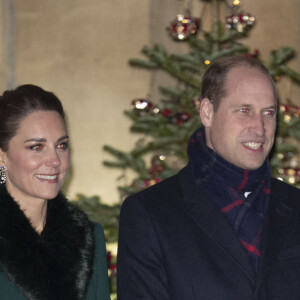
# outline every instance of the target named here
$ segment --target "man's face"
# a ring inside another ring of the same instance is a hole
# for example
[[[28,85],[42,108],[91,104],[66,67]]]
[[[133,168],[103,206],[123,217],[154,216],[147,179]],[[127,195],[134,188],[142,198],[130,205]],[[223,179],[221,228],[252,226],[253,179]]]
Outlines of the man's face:
[[[208,99],[203,99],[200,108],[200,114],[202,122],[205,127],[206,139],[206,144],[219,155],[229,162],[241,168],[251,170],[257,169],[263,164],[269,153],[273,145],[276,126],[276,118],[277,106],[272,84],[269,78],[258,69],[244,66],[231,69],[227,75],[225,86],[226,96],[221,101],[217,112],[213,112],[213,107]]]

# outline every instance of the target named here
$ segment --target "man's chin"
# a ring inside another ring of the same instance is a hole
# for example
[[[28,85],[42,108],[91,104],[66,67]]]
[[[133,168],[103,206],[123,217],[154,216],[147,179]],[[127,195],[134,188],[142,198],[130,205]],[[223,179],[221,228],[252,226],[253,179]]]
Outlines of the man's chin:
[[[241,168],[252,171],[258,169],[262,166],[264,161],[262,162],[254,162],[244,163],[242,167]]]

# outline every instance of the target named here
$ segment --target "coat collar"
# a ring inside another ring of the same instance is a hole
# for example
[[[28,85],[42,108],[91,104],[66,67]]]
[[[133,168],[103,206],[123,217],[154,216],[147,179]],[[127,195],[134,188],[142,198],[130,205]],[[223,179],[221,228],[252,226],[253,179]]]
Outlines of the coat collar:
[[[180,181],[184,196],[184,200],[187,205],[188,213],[191,217],[216,243],[224,252],[244,273],[249,280],[254,284],[257,282],[257,287],[261,284],[269,271],[272,264],[277,258],[279,252],[283,245],[284,239],[288,230],[292,214],[291,204],[287,200],[289,196],[286,192],[286,190],[282,191],[282,186],[278,188],[278,182],[274,179],[271,186],[270,205],[265,222],[263,240],[263,246],[260,266],[258,275],[255,273],[251,264],[248,256],[244,248],[241,244],[234,230],[224,215],[220,211],[206,193],[197,186],[194,179],[191,166],[188,166],[181,170],[179,174]]]
[[[10,196],[3,185],[0,188],[0,268],[13,284],[18,287],[21,292],[30,299],[48,300],[53,299],[85,299],[88,283],[91,276],[94,248],[94,243],[93,226],[88,220],[85,214],[78,209],[69,204],[63,195],[59,194],[55,199],[48,201],[47,218],[45,227],[41,235],[38,235],[18,205]]]

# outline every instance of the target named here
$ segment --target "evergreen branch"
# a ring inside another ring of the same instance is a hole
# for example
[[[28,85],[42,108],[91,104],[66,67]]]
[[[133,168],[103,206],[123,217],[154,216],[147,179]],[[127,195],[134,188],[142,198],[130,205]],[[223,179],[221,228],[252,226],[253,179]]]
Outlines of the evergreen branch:
[[[220,58],[233,55],[237,53],[244,53],[248,51],[248,47],[244,45],[234,44],[231,48],[219,50],[219,51],[213,53],[210,57],[210,61],[212,61],[212,62]]]
[[[237,31],[233,30],[229,30],[231,31],[226,31],[218,40],[217,42],[222,43],[224,43],[231,42],[246,36],[247,34],[247,32],[245,31],[241,33]]]
[[[270,54],[270,66],[272,67],[279,66],[285,63],[295,56],[295,52],[292,48],[288,47],[281,47],[280,49],[276,50],[272,50]]]
[[[201,81],[197,79],[192,75],[187,72],[181,70],[173,67],[175,66],[171,64],[174,62],[170,61],[165,61],[163,65],[162,63],[162,69],[166,70],[169,74],[178,80],[192,87],[196,88],[200,88],[201,86]]]
[[[152,141],[148,143],[144,146],[133,150],[132,153],[133,155],[138,157],[144,154],[154,150],[163,149],[163,148],[173,144],[182,144],[185,140],[185,138],[183,137],[170,137],[166,138],[162,138]]]
[[[131,66],[143,68],[148,69],[154,69],[158,68],[159,65],[156,62],[146,61],[138,59],[131,59],[130,58],[129,63]]]
[[[172,59],[176,59],[182,61],[188,62],[194,64],[200,64],[201,62],[201,60],[197,56],[189,54],[173,54],[169,57]]]
[[[195,37],[191,37],[188,41],[190,46],[195,49],[199,51],[204,52],[204,55],[211,52],[211,43],[198,39]]]
[[[300,74],[297,72],[291,69],[285,65],[282,65],[277,68],[279,69],[281,74],[282,74],[282,73],[286,75],[293,81],[300,84]]]
[[[117,158],[125,158],[126,154],[126,153],[116,149],[116,148],[106,145],[104,145],[103,150],[109,153],[113,156]]]
[[[145,169],[145,161],[135,156],[130,153],[126,153],[118,150],[110,146],[105,145],[104,148],[103,146],[104,151],[108,152],[113,156],[118,159],[118,162],[111,162],[106,160],[102,163],[106,166],[112,167],[123,168],[130,167],[137,172],[139,172],[144,169]]]
[[[180,64],[180,66],[182,70],[186,70],[190,71],[194,73],[198,73],[200,69],[199,65],[194,64],[186,62],[184,62]]]
[[[159,88],[162,93],[162,94],[167,95],[178,98],[182,96],[182,91],[173,87],[160,86]]]

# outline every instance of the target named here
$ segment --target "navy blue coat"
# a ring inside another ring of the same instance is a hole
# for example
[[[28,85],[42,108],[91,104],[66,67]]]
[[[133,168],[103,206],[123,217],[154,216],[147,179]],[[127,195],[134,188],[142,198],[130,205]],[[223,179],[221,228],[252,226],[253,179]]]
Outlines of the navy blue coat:
[[[208,300],[300,300],[300,190],[272,178],[269,210],[265,219],[260,264],[258,274],[253,269],[246,252],[229,222],[212,201],[195,184],[191,170],[188,165],[177,175],[126,199],[121,209],[118,258],[118,300],[153,299],[191,300],[195,299]]]

